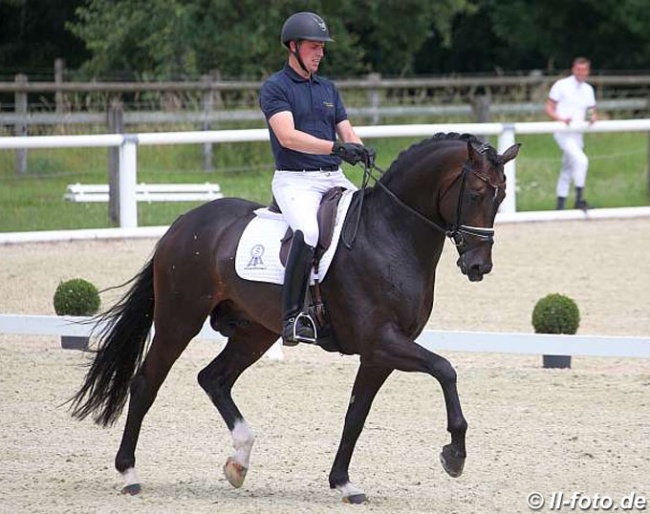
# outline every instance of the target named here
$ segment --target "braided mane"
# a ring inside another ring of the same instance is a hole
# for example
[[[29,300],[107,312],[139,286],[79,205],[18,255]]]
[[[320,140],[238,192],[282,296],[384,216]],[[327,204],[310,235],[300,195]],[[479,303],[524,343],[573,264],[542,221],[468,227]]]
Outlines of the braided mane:
[[[460,134],[460,133],[451,132],[449,133],[436,133],[430,138],[426,139],[414,144],[402,151],[389,167],[384,177],[408,164],[409,161],[422,150],[432,145],[449,142],[458,142],[456,141],[468,142],[475,146],[478,150],[480,147],[491,163],[495,165],[500,164],[497,152],[492,146],[478,139],[475,135],[467,133]]]

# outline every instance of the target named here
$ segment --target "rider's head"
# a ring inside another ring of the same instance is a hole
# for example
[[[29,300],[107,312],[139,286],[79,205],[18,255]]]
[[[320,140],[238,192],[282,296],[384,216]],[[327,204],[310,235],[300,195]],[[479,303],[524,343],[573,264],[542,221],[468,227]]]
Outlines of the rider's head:
[[[300,12],[292,15],[286,20],[282,28],[281,37],[282,44],[289,50],[290,54],[294,56],[302,70],[308,74],[314,73],[317,69],[323,54],[323,49],[326,42],[334,41],[330,36],[327,26],[322,18],[317,14],[310,12]]]

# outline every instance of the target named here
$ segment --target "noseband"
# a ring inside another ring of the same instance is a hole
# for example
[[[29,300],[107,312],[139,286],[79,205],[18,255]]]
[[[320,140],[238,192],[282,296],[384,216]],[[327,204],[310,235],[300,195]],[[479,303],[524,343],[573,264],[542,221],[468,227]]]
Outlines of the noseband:
[[[375,181],[396,203],[415,216],[422,220],[425,224],[444,234],[459,248],[465,245],[467,236],[474,237],[492,243],[494,235],[494,228],[477,227],[461,223],[463,200],[467,178],[471,173],[494,189],[494,198],[496,198],[500,187],[504,185],[505,181],[498,184],[494,184],[485,176],[474,170],[467,160],[463,165],[461,172],[452,182],[445,192],[439,197],[443,199],[459,178],[461,182],[456,210],[456,218],[453,224],[448,223],[444,225],[425,216],[403,201],[385,185],[374,177],[372,177]],[[482,145],[477,151],[482,154],[488,149],[487,145]],[[374,165],[372,166],[382,174],[385,172]]]

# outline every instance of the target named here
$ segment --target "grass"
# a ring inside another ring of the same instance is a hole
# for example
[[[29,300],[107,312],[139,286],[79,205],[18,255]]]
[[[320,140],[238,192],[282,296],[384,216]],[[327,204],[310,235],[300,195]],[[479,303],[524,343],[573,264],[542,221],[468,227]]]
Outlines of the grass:
[[[590,161],[585,192],[589,202],[598,207],[622,207],[650,205],[650,197],[648,193],[648,136],[644,133],[631,133],[597,133],[585,135],[585,149]],[[523,143],[522,151],[516,161],[517,169],[517,210],[544,210],[553,209],[555,205],[555,186],[561,163],[561,153],[551,136],[537,135],[539,136],[521,136],[516,140]]]
[[[63,200],[66,185],[72,183],[107,183],[108,151],[104,149],[76,148],[30,150],[28,154],[28,173],[18,175],[15,170],[15,151],[0,151],[0,232],[110,227],[106,204],[69,203]],[[270,188],[273,171],[273,162],[268,142],[214,145],[214,172],[202,171],[202,149],[200,145],[165,145],[158,147],[140,147],[138,151],[138,182],[177,183],[218,182],[225,195],[241,197],[267,204],[271,197]],[[588,133],[585,138],[590,164],[586,193],[588,200],[597,207],[617,207],[650,205],[648,190],[648,136],[643,133]],[[517,210],[553,210],[555,203],[555,184],[560,165],[561,155],[551,135],[529,135],[516,138],[523,146],[517,159]],[[193,207],[196,203],[139,203],[138,208],[139,225],[168,225],[179,215]],[[378,149],[378,164],[385,169],[404,149],[421,138],[385,138],[365,142]],[[361,181],[361,169],[346,166],[348,177],[357,184]]]

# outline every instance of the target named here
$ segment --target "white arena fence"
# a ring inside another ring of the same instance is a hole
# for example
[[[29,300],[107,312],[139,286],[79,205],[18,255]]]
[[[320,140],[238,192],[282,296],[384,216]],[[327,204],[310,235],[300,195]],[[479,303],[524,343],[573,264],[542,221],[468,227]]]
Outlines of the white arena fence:
[[[159,238],[169,227],[137,227],[137,149],[139,145],[192,144],[261,141],[269,140],[267,129],[244,130],[67,136],[0,137],[0,149],[86,147],[119,147],[120,185],[120,228],[6,233],[0,234],[0,244],[87,239],[104,239],[138,237]],[[650,338],[576,335],[554,335],[519,333],[440,331],[424,331],[417,342],[427,349],[487,353],[508,353],[542,355],[570,355],[650,358]],[[512,123],[394,125],[356,127],[360,137],[368,139],[372,138],[429,136],[438,132],[467,132],[483,136],[498,135],[498,150],[502,152],[514,143],[516,134],[548,134],[558,131],[607,132],[650,131],[650,119],[638,120],[600,121],[593,125],[582,124],[570,127],[558,122],[540,122]],[[509,184],[509,193],[497,217],[497,222],[513,222],[650,216],[650,208],[642,207],[611,209],[598,209],[586,212],[576,210],[533,212],[516,212],[515,184],[515,164],[512,160],[505,169]],[[84,336],[89,334],[92,325],[82,322],[87,319],[52,316],[0,314],[0,333],[30,335]],[[197,338],[225,341],[206,323]],[[282,346],[277,342],[266,355],[271,358],[282,359]]]
[[[27,232],[12,232],[0,233],[0,245],[9,244],[38,243],[89,240],[99,240],[144,238],[159,239],[168,230],[169,226],[150,226],[146,227],[58,230]],[[587,211],[575,210],[551,211],[527,211],[506,213],[502,212],[497,213],[496,224],[509,223],[582,220],[615,219],[650,217],[650,207],[628,207],[626,208],[601,208]]]
[[[452,351],[476,353],[505,353],[514,354],[592,356],[650,358],[650,338],[582,335],[557,335],[543,334],[425,330],[417,340],[420,345],[432,351]],[[27,315],[14,315],[0,314],[0,333],[27,335],[88,336],[93,328],[92,324],[86,322],[91,318]],[[196,338],[201,339],[215,340],[223,344],[226,339],[214,331],[207,321]],[[282,347],[278,341],[267,353],[268,358],[282,359]]]
[[[120,227],[126,229],[137,227],[137,150],[140,145],[191,144],[265,141],[269,138],[267,129],[234,130],[95,135],[0,137],[0,149],[58,148],[73,147],[119,147],[119,217]],[[430,136],[438,132],[448,132],[471,133],[482,136],[498,136],[497,150],[501,152],[515,143],[516,134],[549,134],[555,132],[611,132],[650,131],[650,119],[599,121],[592,125],[581,123],[570,126],[557,122],[434,124],[390,125],[357,127],[358,134],[365,139],[373,138]],[[509,185],[508,194],[501,207],[501,213],[516,213],[516,184],[515,161],[511,161],[504,166]]]

